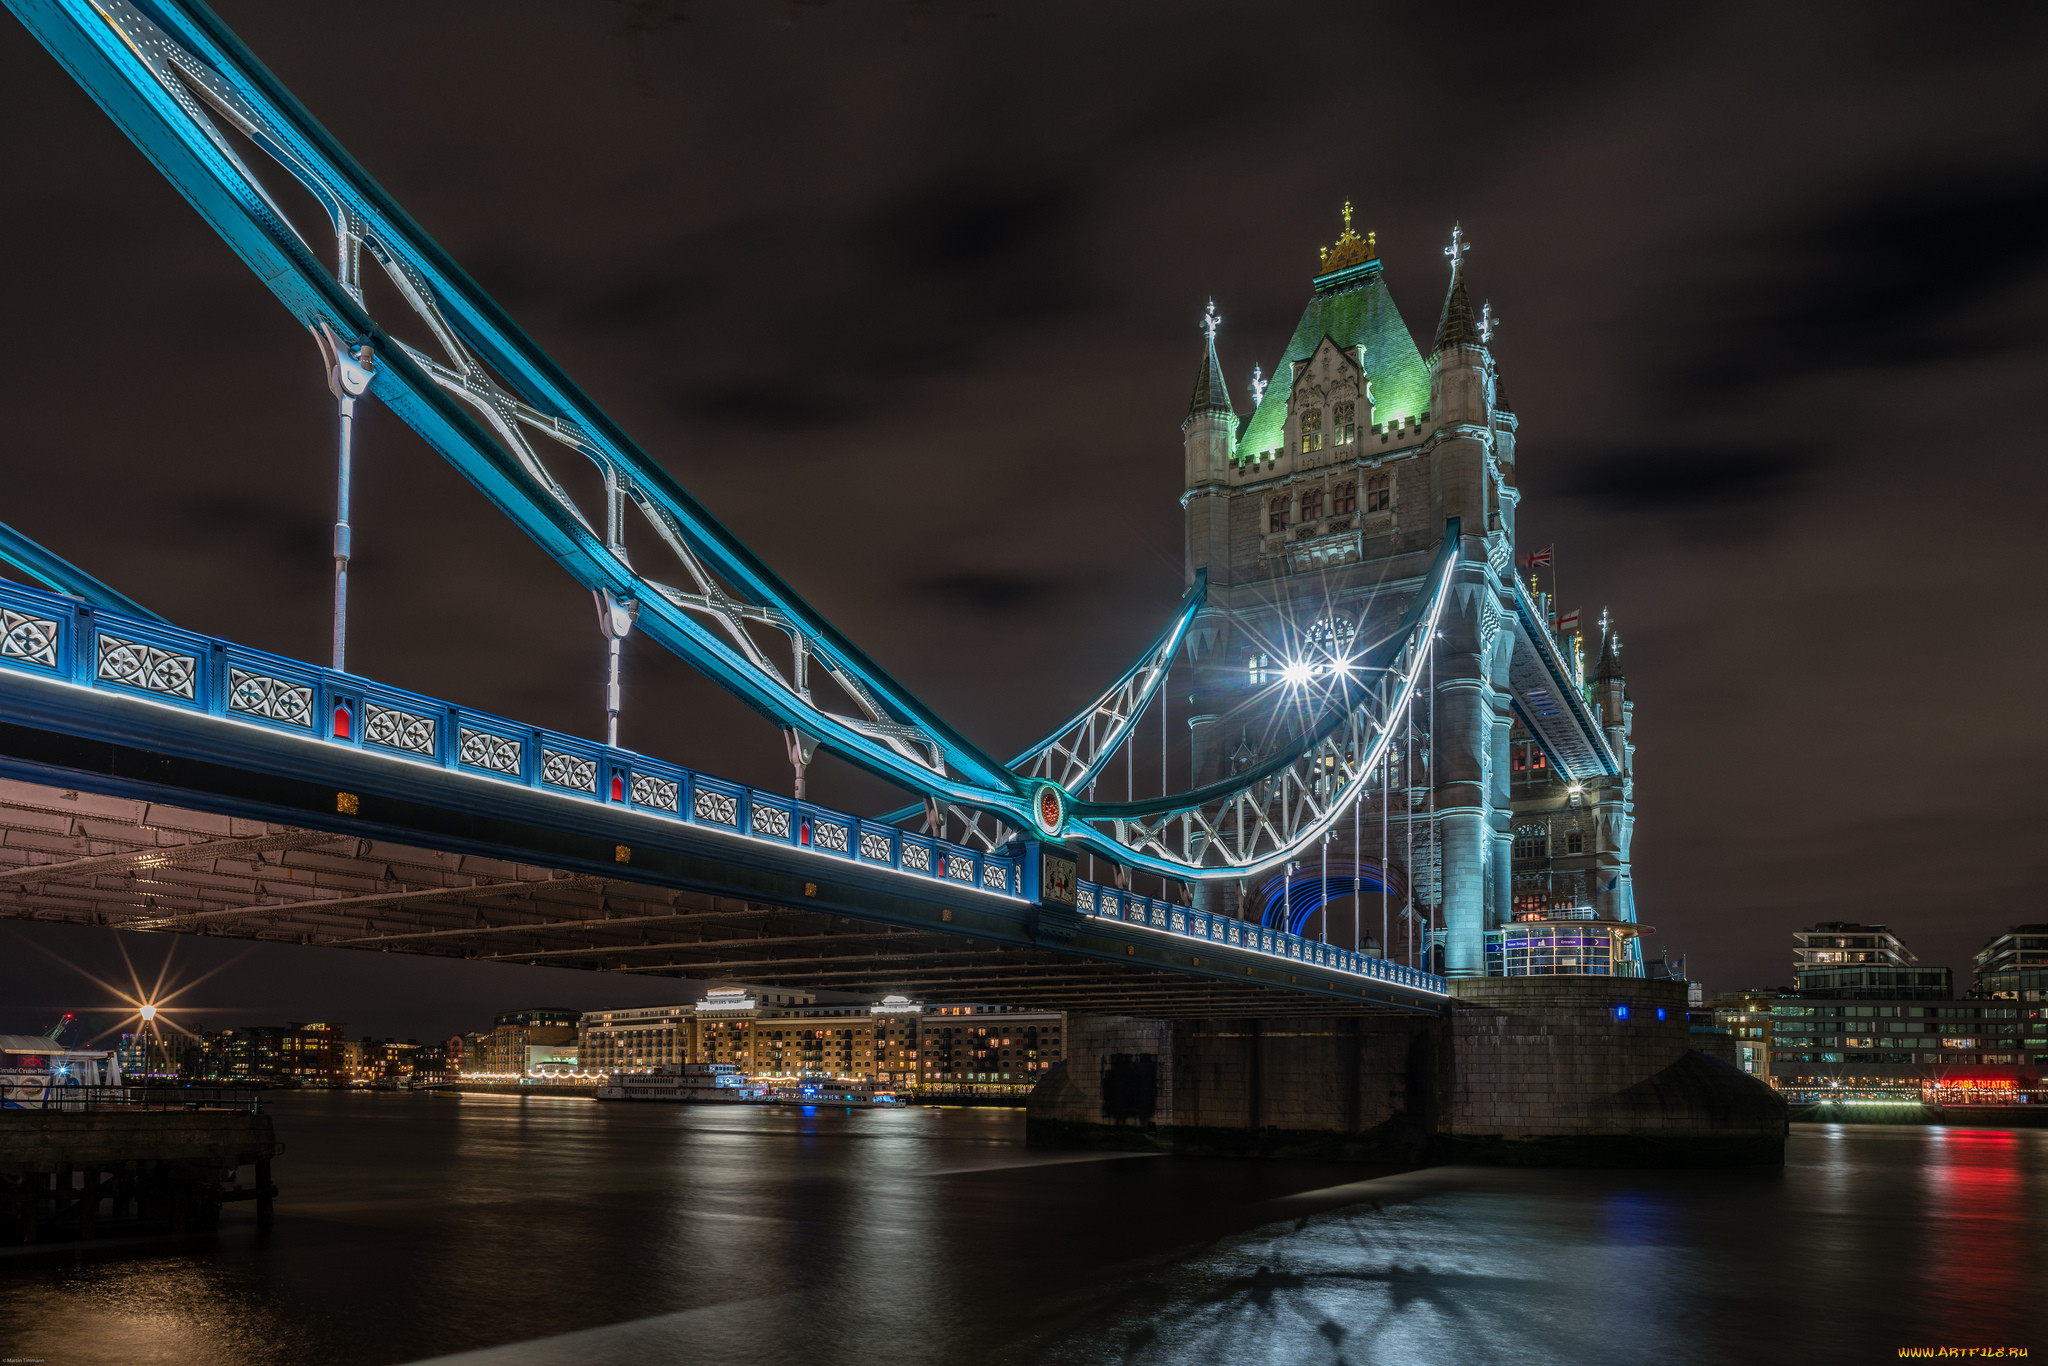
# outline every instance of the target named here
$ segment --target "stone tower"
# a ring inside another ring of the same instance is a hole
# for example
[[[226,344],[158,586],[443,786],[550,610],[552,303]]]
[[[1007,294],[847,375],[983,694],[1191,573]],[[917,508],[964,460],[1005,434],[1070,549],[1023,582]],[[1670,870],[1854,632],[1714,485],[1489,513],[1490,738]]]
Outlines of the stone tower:
[[[1396,771],[1385,817],[1392,830],[1390,865],[1433,928],[1441,931],[1439,966],[1455,977],[1488,973],[1488,935],[1511,919],[1530,850],[1516,844],[1516,813],[1555,798],[1568,812],[1598,812],[1574,842],[1561,836],[1556,859],[1583,865],[1544,869],[1554,898],[1601,895],[1603,911],[1627,905],[1629,707],[1617,679],[1585,687],[1573,643],[1554,636],[1545,605],[1517,581],[1515,419],[1502,397],[1487,321],[1471,307],[1460,233],[1453,232],[1449,280],[1430,354],[1422,354],[1393,302],[1373,235],[1358,236],[1346,204],[1344,229],[1311,281],[1312,295],[1286,350],[1248,417],[1238,418],[1223,379],[1212,304],[1203,360],[1184,423],[1186,574],[1207,571],[1208,601],[1190,630],[1192,781],[1199,787],[1273,752],[1307,713],[1287,700],[1282,671],[1336,658],[1393,632],[1455,518],[1458,554],[1434,669],[1433,728],[1415,762]],[[1510,783],[1531,746],[1542,752],[1553,792]],[[1211,884],[1199,893],[1210,909],[1240,910],[1244,894]],[[1344,855],[1379,862],[1378,830],[1351,851],[1346,829]]]

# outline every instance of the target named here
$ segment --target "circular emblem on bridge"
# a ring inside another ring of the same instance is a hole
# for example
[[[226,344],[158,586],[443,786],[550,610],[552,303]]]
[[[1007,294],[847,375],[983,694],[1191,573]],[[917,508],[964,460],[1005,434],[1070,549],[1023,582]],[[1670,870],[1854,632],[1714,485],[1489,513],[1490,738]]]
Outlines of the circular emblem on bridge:
[[[1067,810],[1067,802],[1064,790],[1054,785],[1048,784],[1039,787],[1033,802],[1033,812],[1036,823],[1042,833],[1048,837],[1057,838],[1063,833]]]

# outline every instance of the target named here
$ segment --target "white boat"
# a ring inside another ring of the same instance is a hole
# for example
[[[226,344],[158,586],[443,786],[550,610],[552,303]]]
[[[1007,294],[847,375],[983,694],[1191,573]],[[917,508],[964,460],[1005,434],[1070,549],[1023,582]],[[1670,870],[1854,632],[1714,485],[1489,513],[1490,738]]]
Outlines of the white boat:
[[[752,1083],[734,1064],[667,1064],[645,1073],[613,1073],[594,1093],[598,1100],[643,1100],[682,1103],[730,1104],[763,1103],[768,1099],[766,1089]]]
[[[804,1076],[794,1081],[777,1085],[769,1092],[769,1103],[785,1105],[810,1105],[864,1108],[881,1108],[902,1106],[901,1098],[891,1093],[877,1094],[871,1084],[862,1080],[825,1076]]]

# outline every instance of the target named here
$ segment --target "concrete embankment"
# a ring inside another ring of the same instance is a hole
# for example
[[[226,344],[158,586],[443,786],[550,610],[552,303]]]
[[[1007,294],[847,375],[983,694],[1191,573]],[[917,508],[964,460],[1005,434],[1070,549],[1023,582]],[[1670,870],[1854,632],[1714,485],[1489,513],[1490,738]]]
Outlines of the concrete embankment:
[[[1182,1153],[1417,1163],[1452,1161],[1538,1165],[1661,1166],[1782,1163],[1786,1103],[1768,1087],[1692,1045],[1681,984],[1599,977],[1462,980],[1455,1003],[1439,1016],[1352,1013],[1267,1019],[1168,1021],[1070,1015],[1067,1059],[1042,1081],[1027,1106],[1029,1139],[1037,1145],[1145,1148]]]

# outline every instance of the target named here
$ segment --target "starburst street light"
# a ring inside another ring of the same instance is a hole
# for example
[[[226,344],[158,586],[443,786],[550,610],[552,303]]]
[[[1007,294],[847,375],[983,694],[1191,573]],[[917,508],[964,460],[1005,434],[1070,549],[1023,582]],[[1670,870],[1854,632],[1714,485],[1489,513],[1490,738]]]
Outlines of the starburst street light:
[[[175,943],[167,951],[152,983],[144,984],[119,934],[113,939],[130,981],[126,988],[98,977],[73,961],[56,954],[49,954],[115,998],[118,1008],[126,1009],[115,1022],[88,1041],[88,1046],[123,1032],[150,1036],[160,1043],[165,1042],[165,1030],[197,1041],[198,1035],[171,1017],[179,997],[240,960],[241,954],[183,982],[171,980]]]

